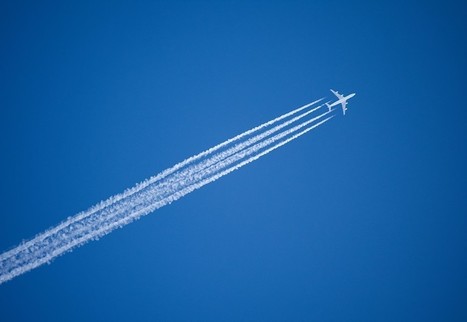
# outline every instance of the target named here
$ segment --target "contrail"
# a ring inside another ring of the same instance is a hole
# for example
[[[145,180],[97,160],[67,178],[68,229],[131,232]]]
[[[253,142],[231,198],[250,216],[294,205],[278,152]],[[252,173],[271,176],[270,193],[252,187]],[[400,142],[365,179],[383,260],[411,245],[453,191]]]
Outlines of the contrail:
[[[102,209],[143,189],[149,185],[162,179],[182,168],[224,147],[265,128],[293,115],[323,100],[323,98],[321,98],[296,109],[244,132],[213,147],[187,159],[177,164],[170,168],[163,171],[155,176],[151,177],[129,189],[125,190],[124,192],[110,197],[104,201],[102,201],[89,209],[74,216],[68,218],[67,220],[30,240],[20,245],[15,248],[0,254],[0,261],[1,261],[30,246],[37,242],[37,238],[44,238],[55,233],[64,228],[93,214]]]
[[[209,155],[225,146],[301,111],[319,101],[318,100],[245,132],[212,148],[186,160],[130,189],[119,195],[112,197],[87,211],[70,218],[58,226],[48,230],[29,241],[5,253],[0,256],[0,284],[47,262],[81,244],[104,235],[118,227],[121,227],[161,207],[179,199],[189,193],[253,161],[324,123],[333,117],[333,115],[313,125],[310,125],[331,112],[331,110],[273,136],[268,138],[272,134],[288,126],[318,109],[320,106],[308,111],[265,132],[249,139],[211,157],[194,164],[181,172],[176,172],[185,166]],[[296,134],[294,133],[307,126],[307,128]]]

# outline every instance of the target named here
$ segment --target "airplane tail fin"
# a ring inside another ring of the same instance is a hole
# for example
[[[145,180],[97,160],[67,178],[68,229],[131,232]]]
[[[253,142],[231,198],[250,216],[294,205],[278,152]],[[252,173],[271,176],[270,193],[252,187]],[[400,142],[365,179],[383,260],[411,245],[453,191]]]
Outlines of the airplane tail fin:
[[[329,111],[331,111],[331,105],[329,103],[325,103],[328,108]]]

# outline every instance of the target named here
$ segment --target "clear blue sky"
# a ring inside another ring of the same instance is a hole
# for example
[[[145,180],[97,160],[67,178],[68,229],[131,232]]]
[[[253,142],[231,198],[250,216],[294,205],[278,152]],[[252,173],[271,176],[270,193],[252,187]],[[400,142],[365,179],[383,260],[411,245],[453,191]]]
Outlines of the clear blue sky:
[[[0,203],[0,252],[84,209],[188,157],[267,120],[330,93],[329,88],[358,94],[350,103],[348,113],[262,159],[118,231],[0,286],[0,320],[5,321],[450,321],[467,321],[467,139],[465,90],[467,69],[467,6],[459,1],[282,1],[161,1],[54,1],[3,1],[0,7]]]

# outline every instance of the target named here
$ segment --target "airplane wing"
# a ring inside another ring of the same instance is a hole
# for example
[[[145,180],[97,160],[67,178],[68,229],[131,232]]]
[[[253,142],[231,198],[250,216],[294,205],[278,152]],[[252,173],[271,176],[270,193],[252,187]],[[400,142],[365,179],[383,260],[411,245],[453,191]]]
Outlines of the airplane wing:
[[[348,102],[346,101],[344,101],[340,104],[342,104],[343,115],[345,115],[345,111],[348,109],[346,107]]]
[[[331,91],[338,99],[342,99],[344,96],[339,93],[337,92],[339,91],[335,91],[331,89]]]

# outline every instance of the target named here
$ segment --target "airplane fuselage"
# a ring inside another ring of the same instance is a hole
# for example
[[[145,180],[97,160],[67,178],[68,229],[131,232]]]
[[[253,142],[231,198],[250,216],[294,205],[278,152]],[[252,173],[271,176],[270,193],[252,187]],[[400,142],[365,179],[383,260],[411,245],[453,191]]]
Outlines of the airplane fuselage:
[[[336,101],[331,104],[327,105],[330,107],[333,107],[346,102],[349,99],[355,96],[355,93],[353,93],[348,95],[344,97],[343,97]]]

